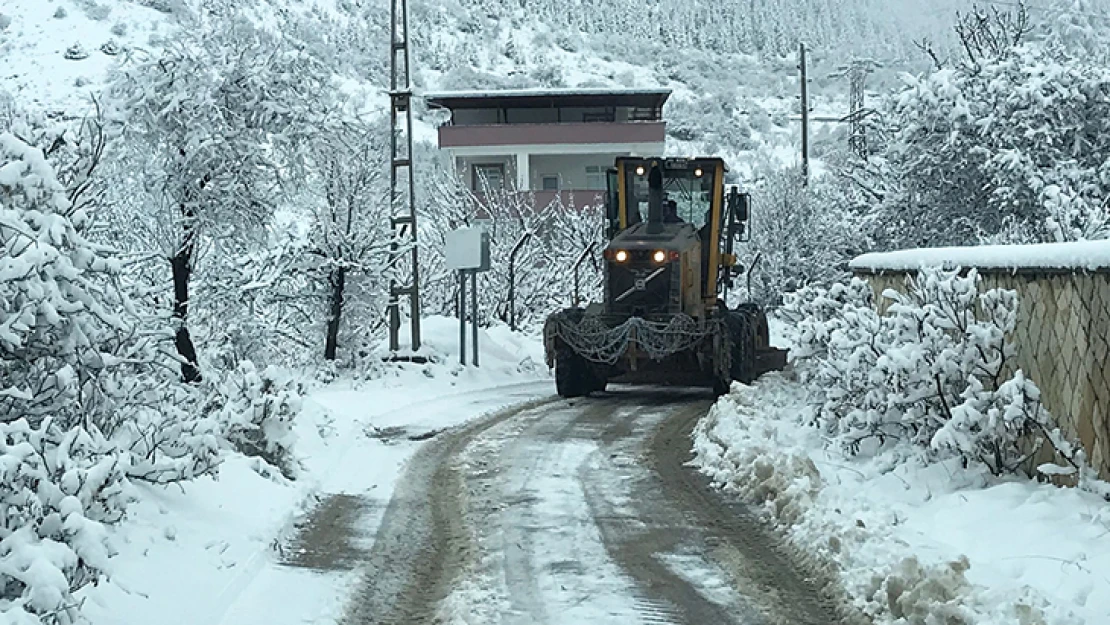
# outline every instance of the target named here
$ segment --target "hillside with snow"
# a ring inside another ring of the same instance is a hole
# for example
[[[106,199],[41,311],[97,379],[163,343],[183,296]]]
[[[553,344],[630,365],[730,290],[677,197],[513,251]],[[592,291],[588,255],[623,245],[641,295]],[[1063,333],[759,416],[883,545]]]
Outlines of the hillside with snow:
[[[675,91],[667,112],[672,127],[670,148],[676,153],[720,153],[731,158],[773,156],[788,163],[797,161],[798,123],[790,118],[797,113],[796,39],[810,41],[811,105],[816,115],[845,115],[847,79],[833,76],[839,66],[856,58],[881,58],[884,67],[870,85],[875,94],[894,83],[899,71],[922,68],[928,61],[912,43],[923,37],[951,47],[950,22],[954,10],[966,4],[963,0],[899,0],[906,10],[890,11],[888,3],[827,0],[814,8],[797,2],[735,3],[581,3],[568,12],[563,3],[535,1],[517,6],[499,2],[418,0],[412,3],[414,78],[418,92],[484,88],[589,86],[669,87]],[[388,2],[258,0],[252,3],[174,0],[56,0],[9,4],[1,11],[0,49],[7,60],[0,96],[58,118],[75,118],[89,114],[113,67],[156,55],[185,31],[210,28],[233,11],[300,44],[318,47],[332,72],[362,89],[371,109],[388,105],[381,93],[387,82]],[[835,125],[815,125],[814,149],[838,132]],[[418,137],[434,139],[426,127]]]

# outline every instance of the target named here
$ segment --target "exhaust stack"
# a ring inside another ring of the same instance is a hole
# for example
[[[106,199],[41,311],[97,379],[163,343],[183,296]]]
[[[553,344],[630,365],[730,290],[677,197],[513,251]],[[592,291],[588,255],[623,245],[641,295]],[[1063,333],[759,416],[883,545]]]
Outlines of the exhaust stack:
[[[662,207],[663,195],[663,176],[659,163],[653,163],[648,178],[649,191],[648,200],[649,207],[648,214],[648,223],[647,232],[650,234],[657,234],[663,232],[663,211]]]

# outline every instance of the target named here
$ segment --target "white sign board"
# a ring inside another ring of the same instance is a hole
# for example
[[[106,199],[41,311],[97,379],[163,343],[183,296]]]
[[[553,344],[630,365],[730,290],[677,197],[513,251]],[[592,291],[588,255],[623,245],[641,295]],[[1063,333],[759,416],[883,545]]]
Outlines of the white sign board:
[[[445,237],[446,241],[445,257],[447,268],[453,270],[461,270],[468,269],[482,271],[487,271],[490,267],[489,234],[484,228],[474,227],[467,227],[448,232]]]

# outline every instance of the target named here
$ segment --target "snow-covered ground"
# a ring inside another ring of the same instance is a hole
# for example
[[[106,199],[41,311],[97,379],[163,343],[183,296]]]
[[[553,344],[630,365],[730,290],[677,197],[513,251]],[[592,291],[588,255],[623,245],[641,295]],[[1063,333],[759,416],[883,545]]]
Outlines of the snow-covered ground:
[[[834,564],[853,602],[879,622],[902,625],[945,623],[1048,625],[1102,625],[1110,620],[1110,504],[1089,493],[1016,478],[993,478],[985,471],[961,468],[958,461],[929,464],[916,460],[912,452],[897,449],[875,457],[849,457],[828,446],[818,430],[805,424],[805,390],[787,374],[775,373],[764,376],[752,386],[738,385],[717,403],[695,432],[696,464],[722,486],[759,505],[798,547]]]
[[[308,393],[296,430],[299,476],[293,482],[260,461],[229,452],[218,476],[164,488],[142,487],[126,521],[112,529],[118,554],[112,561],[109,582],[81,590],[85,615],[96,625],[175,623],[194,625],[330,622],[338,618],[357,572],[324,573],[280,565],[281,554],[306,511],[325,494],[349,493],[363,498],[372,504],[361,534],[372,536],[405,461],[424,443],[413,439],[505,407],[554,392],[538,341],[497,328],[481,332],[483,366],[462,368],[457,363],[457,320],[435,317],[424,321],[424,342],[442,361],[431,365],[398,365],[379,378],[361,382],[342,379]]]

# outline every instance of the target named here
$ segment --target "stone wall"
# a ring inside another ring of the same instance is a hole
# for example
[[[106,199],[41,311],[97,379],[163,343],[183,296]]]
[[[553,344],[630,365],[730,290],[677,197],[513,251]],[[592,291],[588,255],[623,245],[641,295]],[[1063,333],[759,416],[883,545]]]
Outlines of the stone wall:
[[[1072,271],[1056,269],[979,269],[983,289],[1002,288],[1016,291],[1019,299],[1019,315],[1012,340],[1017,350],[1017,364],[1041,389],[1043,403],[1055,418],[1070,440],[1079,440],[1086,450],[1091,464],[1098,469],[1103,479],[1110,479],[1110,271]],[[886,306],[881,294],[887,287],[902,291],[907,273],[899,271],[862,272],[858,274],[869,281],[876,294],[876,301],[882,309]]]

